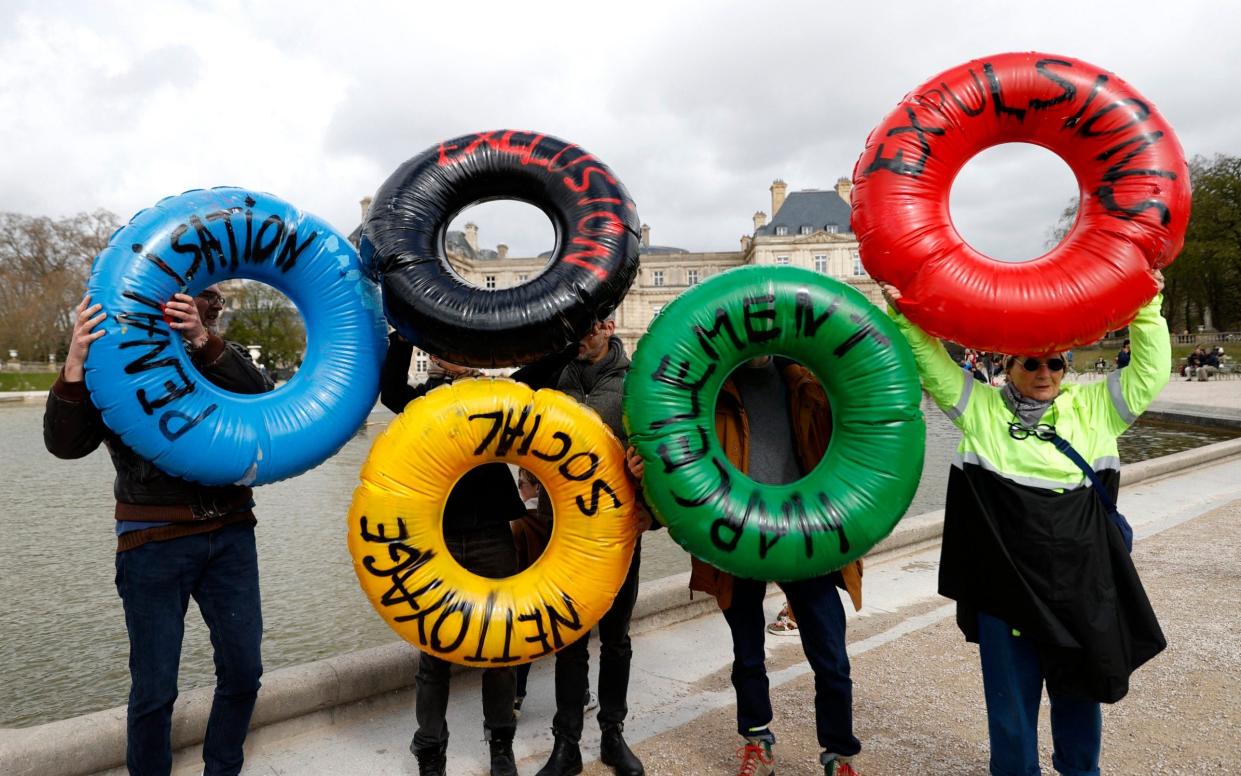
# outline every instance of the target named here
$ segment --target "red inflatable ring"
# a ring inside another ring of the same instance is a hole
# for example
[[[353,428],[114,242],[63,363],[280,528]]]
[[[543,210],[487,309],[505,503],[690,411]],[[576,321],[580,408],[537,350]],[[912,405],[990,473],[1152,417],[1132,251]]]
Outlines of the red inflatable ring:
[[[1181,249],[1190,212],[1188,167],[1174,131],[1149,101],[1117,76],[1080,60],[1038,53],[1008,53],[969,62],[932,78],[905,97],[871,134],[853,173],[852,227],[859,240],[861,259],[869,274],[902,290],[901,312],[929,333],[978,349],[1024,354],[1041,354],[1091,342],[1127,324],[1156,291],[1151,272],[1172,262]],[[1005,262],[983,255],[963,241],[949,215],[949,190],[960,168],[982,150],[1008,141],[1039,144],[1060,156],[1077,176],[1081,200],[1077,219],[1067,237],[1047,254],[1026,262]]]

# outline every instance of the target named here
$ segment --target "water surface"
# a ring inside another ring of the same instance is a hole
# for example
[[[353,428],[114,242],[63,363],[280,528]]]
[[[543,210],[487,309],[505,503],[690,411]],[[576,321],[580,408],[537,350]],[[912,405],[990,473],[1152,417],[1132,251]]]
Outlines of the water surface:
[[[104,449],[78,461],[58,461],[44,450],[41,434],[42,405],[0,405],[0,470],[5,474],[0,565],[0,726],[25,726],[124,704],[128,687],[127,644],[122,609],[114,588],[113,469]],[[360,468],[375,437],[392,417],[386,410],[377,410],[370,425],[351,440],[339,454],[308,474],[256,489],[257,534],[265,624],[264,663],[267,671],[392,642],[397,638],[371,607],[357,583],[345,542],[345,517]],[[949,462],[960,435],[930,403],[923,405],[928,423],[927,451],[923,477],[909,514],[918,514],[942,507]],[[1131,462],[1229,438],[1230,434],[1214,429],[1143,423],[1121,437],[1121,460]],[[182,690],[214,683],[208,634],[193,603],[187,621],[180,684]],[[688,555],[661,531],[645,536],[642,579],[660,578],[689,570]]]

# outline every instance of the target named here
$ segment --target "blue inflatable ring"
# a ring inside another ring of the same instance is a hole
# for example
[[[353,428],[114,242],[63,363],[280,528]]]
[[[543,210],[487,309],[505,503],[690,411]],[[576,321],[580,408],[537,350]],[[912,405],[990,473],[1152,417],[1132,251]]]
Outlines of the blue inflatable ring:
[[[88,289],[93,303],[102,304],[107,334],[92,344],[86,365],[86,385],[107,426],[128,446],[169,474],[210,485],[270,483],[302,473],[336,453],[363,423],[375,403],[386,337],[378,286],[363,273],[355,248],[327,223],[270,195],[223,187],[172,196],[141,212],[115,233],[93,264]],[[218,388],[196,371],[178,333],[168,326],[160,307],[179,291],[192,296],[218,281],[242,277],[266,283],[287,295],[305,320],[308,347],[300,368],[288,383],[270,393],[244,396]]]

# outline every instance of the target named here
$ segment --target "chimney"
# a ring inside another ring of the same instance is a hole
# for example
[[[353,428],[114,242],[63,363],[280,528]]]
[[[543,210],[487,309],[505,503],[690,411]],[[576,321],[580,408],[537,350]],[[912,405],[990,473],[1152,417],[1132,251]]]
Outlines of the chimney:
[[[782,179],[775,179],[770,187],[772,203],[772,215],[773,219],[778,213],[786,198],[787,185]]]
[[[840,177],[836,183],[835,189],[839,196],[847,203],[851,204],[851,193],[853,185],[850,179],[845,177]]]
[[[756,230],[762,227],[766,224],[766,213],[759,211],[753,215],[754,228]]]
[[[370,209],[374,199],[370,196],[366,196],[360,200],[361,212],[361,220],[365,221],[368,215]]]
[[[498,259],[505,259],[509,250],[509,246],[501,243],[502,244],[498,244],[496,250]]]
[[[464,225],[464,236],[467,243],[472,250],[476,252],[479,250],[478,243],[478,226],[471,222]]]
[[[641,246],[650,248],[650,227],[646,224],[642,224],[641,229]]]
[[[752,237],[748,235],[744,235],[740,237],[741,249],[743,253],[747,253],[750,251],[752,244]]]

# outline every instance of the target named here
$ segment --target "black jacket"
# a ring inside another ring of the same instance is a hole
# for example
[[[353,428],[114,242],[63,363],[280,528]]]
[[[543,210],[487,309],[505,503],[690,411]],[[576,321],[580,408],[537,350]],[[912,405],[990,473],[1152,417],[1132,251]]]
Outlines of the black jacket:
[[[102,443],[108,448],[116,473],[114,492],[119,504],[154,505],[187,505],[209,513],[221,508],[232,509],[249,504],[250,488],[236,485],[208,486],[172,476],[138,455],[104,424],[101,414],[91,401],[84,382],[67,383],[61,375],[49,392],[44,419],[44,445],[56,457],[64,459],[82,458],[94,451]],[[207,379],[220,388],[238,393],[253,394],[272,390],[273,384],[253,362],[245,349],[234,343],[227,343],[213,333],[203,348],[193,355],[194,365]]]
[[[1122,538],[1091,487],[1061,492],[1019,484],[969,462],[950,469],[938,592],[958,602],[958,624],[969,641],[978,641],[977,612],[984,611],[1012,625],[1037,646],[1049,688],[1109,704],[1125,697],[1131,673],[1166,647],[1166,642]],[[1114,501],[1119,487],[1119,471],[1107,468],[1098,474]]]
[[[627,446],[627,437],[623,422],[623,395],[624,381],[630,367],[630,361],[619,338],[614,335],[609,341],[609,352],[599,364],[592,365],[576,359],[578,349],[577,342],[564,351],[544,358],[515,372],[511,377],[535,389],[554,388],[596,411],[620,441],[623,448]],[[550,501],[545,492],[540,495],[539,514],[545,519],[551,519]],[[639,505],[648,510],[640,487],[635,487],[635,496]],[[651,529],[656,530],[663,527],[658,521],[652,521]]]
[[[507,464],[496,462],[476,467],[463,476],[450,495],[444,509],[444,535],[459,537],[466,534],[489,529],[502,529],[507,532],[509,522],[525,516],[526,511]],[[408,385],[407,371],[414,346],[393,332],[390,336],[388,349],[381,372],[381,403],[399,415],[411,401],[424,395],[432,389],[448,383],[447,379],[430,379],[416,387]]]

